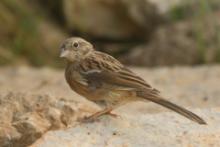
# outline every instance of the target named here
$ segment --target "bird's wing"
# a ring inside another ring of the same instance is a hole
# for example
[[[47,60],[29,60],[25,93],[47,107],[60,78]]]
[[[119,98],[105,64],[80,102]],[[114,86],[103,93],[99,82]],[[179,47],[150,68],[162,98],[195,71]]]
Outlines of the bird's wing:
[[[129,90],[134,89],[136,92],[137,96],[156,103],[174,111],[200,124],[206,124],[206,123],[202,118],[186,109],[174,104],[163,98],[158,94],[160,92],[155,89],[154,89],[141,78],[125,67],[119,62],[115,59],[109,55],[103,54],[100,56],[98,56],[97,53],[95,57],[91,57],[86,60],[80,65],[83,70],[82,73],[83,77],[87,80],[88,86],[90,86],[95,89],[99,88],[103,88],[104,85],[113,85],[117,87],[121,87],[125,90]]]
[[[103,53],[98,52],[93,56],[91,56],[86,59],[80,64],[81,72],[84,77],[88,82],[91,86],[95,86],[97,88],[101,87],[104,84],[114,85],[116,86],[125,88],[130,89],[130,88],[137,89],[143,89],[154,92],[155,93],[159,93],[159,91],[155,89],[154,89],[141,78],[131,71],[125,67],[118,61],[114,58],[108,55]]]

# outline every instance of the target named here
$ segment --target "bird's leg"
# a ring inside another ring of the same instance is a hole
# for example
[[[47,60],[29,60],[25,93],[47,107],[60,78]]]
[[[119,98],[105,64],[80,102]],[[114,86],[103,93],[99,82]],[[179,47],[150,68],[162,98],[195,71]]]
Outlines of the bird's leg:
[[[112,114],[111,111],[114,109],[110,107],[111,108],[106,108],[91,115],[83,119],[83,122],[90,122],[94,121],[99,117],[106,114],[110,115],[114,117],[118,117],[117,116],[116,114]]]

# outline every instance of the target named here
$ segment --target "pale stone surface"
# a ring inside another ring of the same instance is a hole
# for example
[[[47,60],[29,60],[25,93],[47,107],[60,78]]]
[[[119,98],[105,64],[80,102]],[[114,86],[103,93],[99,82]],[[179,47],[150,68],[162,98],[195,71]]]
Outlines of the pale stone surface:
[[[216,66],[184,67],[176,67],[168,68],[164,67],[148,69],[140,68],[131,68],[135,72],[146,80],[154,87],[160,90],[163,96],[180,105],[186,107],[202,116],[208,122],[207,126],[198,125],[184,118],[173,112],[163,112],[168,110],[152,103],[148,103],[138,102],[125,105],[113,112],[122,116],[118,118],[112,118],[108,116],[101,117],[99,122],[88,124],[77,125],[79,119],[99,110],[97,106],[78,95],[69,88],[64,79],[64,71],[59,71],[46,68],[38,69],[27,67],[10,67],[0,68],[0,146],[7,147],[9,146],[22,147],[33,144],[34,146],[49,144],[55,139],[57,146],[65,146],[65,144],[78,143],[83,143],[89,146],[91,142],[96,145],[117,146],[128,145],[132,146],[136,145],[139,146],[143,145],[160,146],[164,144],[168,146],[172,145],[177,146],[187,146],[187,144],[194,146],[207,146],[212,144],[219,145],[218,139],[220,132],[219,125],[220,114],[219,110],[220,100],[220,93],[219,89],[220,85],[219,79],[220,75],[220,68],[217,64]],[[80,140],[75,140],[75,136]],[[37,143],[32,144],[38,139]]]
[[[0,146],[6,147],[11,146],[19,147],[23,147],[31,144],[38,139],[45,133],[50,130],[54,130],[66,128],[67,126],[75,124],[77,120],[82,119],[86,115],[93,113],[99,109],[94,106],[84,103],[80,103],[76,101],[63,98],[56,97],[51,95],[35,94],[30,94],[23,92],[22,93],[16,92],[10,92],[5,95],[4,94],[0,96]]]
[[[71,128],[64,130],[47,132],[44,136],[30,147],[61,147],[65,146],[78,147],[90,147],[88,146],[97,147],[144,147],[148,146],[157,147],[169,147],[173,146],[177,147],[190,146],[198,146],[202,147],[213,146],[220,146],[220,124],[220,108],[216,109],[211,109],[200,111],[195,111],[206,119],[209,125],[199,125],[183,118],[173,113],[162,113],[155,115],[139,113],[135,115],[131,115],[126,113],[123,114],[119,112],[122,118],[112,118],[108,116],[103,117],[97,122],[86,124],[80,124]]]

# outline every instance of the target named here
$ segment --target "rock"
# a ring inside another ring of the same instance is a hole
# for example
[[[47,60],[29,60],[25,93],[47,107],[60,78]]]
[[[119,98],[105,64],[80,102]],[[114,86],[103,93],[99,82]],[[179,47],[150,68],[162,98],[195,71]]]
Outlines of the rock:
[[[220,136],[220,125],[219,127],[220,120],[219,116],[220,110],[219,108],[215,108],[217,109],[195,111],[206,119],[209,125],[199,125],[171,112],[167,113],[161,113],[156,115],[152,115],[148,114],[138,113],[134,115],[127,114],[120,114],[121,118],[114,118],[107,116],[103,117],[97,122],[85,124],[81,124],[65,130],[53,131],[47,132],[44,136],[30,147],[48,147],[52,146],[56,147],[69,146],[77,146],[86,147],[91,146],[95,147],[116,146],[137,146],[141,147],[148,146],[167,147],[174,146],[213,146],[211,145],[219,146],[220,144],[219,140]]]
[[[50,141],[48,135],[61,132],[64,136],[59,134],[61,138],[60,140],[53,136],[50,139],[58,139],[54,143],[58,143],[64,137],[73,141],[75,141],[69,133],[72,131],[76,138],[80,138],[77,134],[87,133],[89,138],[95,133],[98,135],[93,138],[95,145],[98,141],[102,146],[102,141],[97,139],[96,137],[102,137],[110,146],[116,142],[128,143],[135,144],[136,135],[140,130],[140,135],[143,135],[145,144],[158,141],[161,138],[159,143],[164,142],[168,144],[172,142],[176,146],[178,141],[185,143],[184,141],[199,143],[203,141],[211,142],[209,135],[216,133],[213,138],[214,143],[219,134],[218,129],[219,117],[216,117],[220,110],[211,108],[219,107],[220,103],[219,79],[220,69],[218,65],[214,66],[187,67],[176,67],[168,68],[168,67],[148,69],[142,68],[132,68],[133,71],[142,77],[154,87],[160,90],[163,96],[167,98],[171,101],[187,108],[202,116],[208,123],[208,127],[198,125],[173,112],[163,112],[168,110],[161,107],[153,103],[148,103],[138,102],[127,104],[117,109],[113,112],[122,117],[114,118],[107,116],[102,116],[98,122],[89,124],[77,125],[79,120],[96,112],[101,109],[96,105],[73,92],[68,86],[64,78],[63,71],[46,68],[16,67],[8,67],[0,68],[0,146],[7,146],[23,147],[32,144],[38,140],[43,143],[41,136],[46,136],[46,140]],[[183,132],[189,130],[190,133],[185,136],[183,136]],[[124,127],[134,127],[131,131]],[[107,134],[100,135],[104,130]],[[90,144],[83,139],[81,142]],[[63,147],[66,142],[64,138]],[[111,136],[116,136],[112,140]],[[96,128],[97,132],[92,130]],[[184,140],[181,140],[181,134]],[[26,135],[31,136],[29,139]],[[173,131],[175,135],[171,135]],[[117,133],[121,133],[120,137]],[[134,137],[133,141],[130,137]],[[108,138],[111,139],[109,143]]]
[[[216,18],[219,18],[219,11],[213,11],[213,14],[207,14],[201,17],[204,19],[196,19],[191,17],[182,21],[177,21],[172,23],[168,23],[164,25],[159,27],[152,36],[152,38],[147,42],[132,48],[127,54],[121,56],[119,59],[123,62],[129,65],[155,66],[157,65],[161,66],[166,65],[191,65],[207,63],[211,63],[219,61],[219,57],[218,42],[216,39],[219,33],[215,28],[220,26],[220,21]],[[210,21],[214,19],[216,21]],[[194,13],[198,16],[199,14]]]
[[[55,130],[60,128],[64,128],[68,123],[63,123],[61,118],[62,116],[61,112],[62,113],[59,109],[58,109],[51,107],[53,108],[49,108],[48,111],[46,111],[44,115],[45,115],[46,119],[50,122],[50,128],[51,130]],[[72,118],[71,116],[68,117]],[[74,114],[73,115],[74,117]]]
[[[218,36],[219,32],[216,28],[220,27],[219,18],[219,11],[218,6],[220,5],[219,1],[213,0],[206,3],[202,3],[201,1],[188,0],[184,1],[180,0],[172,0],[168,1],[164,0],[149,0],[149,2],[154,4],[154,6],[158,8],[158,12],[166,21],[166,23],[162,23],[161,25],[157,26],[156,30],[151,34],[147,41],[143,42],[136,43],[136,46],[123,47],[128,50],[119,50],[120,48],[118,46],[119,55],[117,54],[119,58],[124,63],[130,65],[130,64],[134,65],[149,66],[174,65],[178,64],[185,65],[191,65],[207,63],[213,63],[219,61],[219,45]],[[210,13],[200,13],[204,10],[201,10],[203,6],[211,9]]]
[[[20,146],[25,146],[30,144],[39,138],[50,128],[50,124],[48,120],[46,119],[45,119],[38,114],[36,113],[26,113],[20,117],[18,121],[13,122],[13,124],[12,124],[21,135],[22,133],[22,136],[15,141],[18,141],[19,139],[19,144],[18,142],[16,143]]]
[[[8,123],[9,124],[0,124],[0,145],[3,147],[8,147],[12,145],[13,145],[12,141],[19,140],[21,138],[21,134],[13,127]]]
[[[137,39],[136,37],[141,38],[144,36],[149,35],[156,27],[158,23],[161,19],[157,14],[155,10],[153,5],[144,0],[133,1],[131,0],[92,0],[94,1],[86,0],[83,1],[79,0],[64,0],[64,10],[67,22],[69,28],[87,36],[90,36],[98,38],[107,38],[115,40],[123,40],[132,38]]]
[[[0,145],[7,146],[12,146],[21,147],[26,146],[31,144],[41,137],[43,134],[49,130],[55,130],[65,128],[70,125],[74,124],[77,120],[82,118],[90,114],[95,112],[96,109],[88,106],[86,111],[84,111],[84,108],[81,108],[83,105],[76,102],[66,99],[55,98],[49,95],[33,94],[10,92],[0,96]]]
[[[188,65],[199,63],[200,59],[200,55],[197,48],[197,43],[194,39],[192,35],[192,24],[187,22],[181,22],[173,25],[169,25],[161,27],[156,31],[149,43],[144,44],[133,48],[128,55],[123,56],[119,59],[123,62],[127,64],[138,65],[146,66],[165,65],[190,64]],[[169,35],[169,37],[166,36]]]

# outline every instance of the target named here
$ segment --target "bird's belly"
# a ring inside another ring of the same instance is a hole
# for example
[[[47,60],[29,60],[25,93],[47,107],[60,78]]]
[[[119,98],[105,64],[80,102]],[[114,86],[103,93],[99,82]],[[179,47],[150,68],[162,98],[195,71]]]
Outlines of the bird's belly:
[[[119,90],[111,90],[101,89],[97,89],[93,91],[88,88],[87,86],[77,83],[76,83],[72,81],[71,88],[76,92],[82,96],[83,96],[89,100],[94,102],[101,106],[113,107],[122,105],[128,103],[128,102],[137,100],[136,95],[135,93],[131,91]]]
[[[101,98],[100,97],[101,104],[98,100],[97,103],[98,104],[102,105],[104,101],[104,105],[108,107],[117,107],[125,104],[131,101],[135,101],[137,100],[136,95],[134,92],[130,91],[123,91],[115,90],[111,90],[110,92],[109,90],[107,94],[106,92],[106,95]]]

